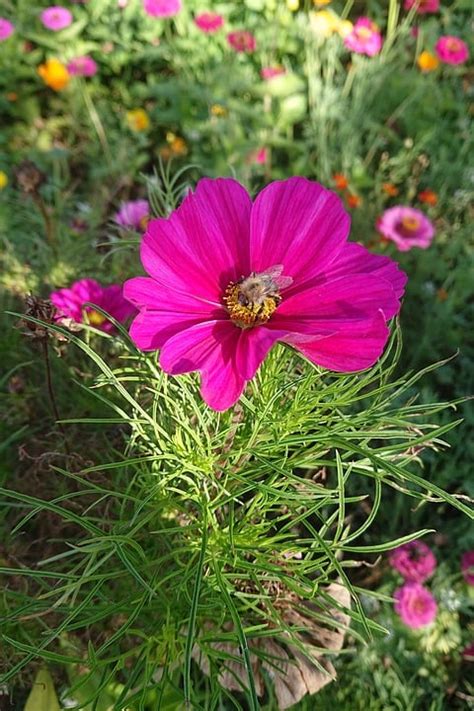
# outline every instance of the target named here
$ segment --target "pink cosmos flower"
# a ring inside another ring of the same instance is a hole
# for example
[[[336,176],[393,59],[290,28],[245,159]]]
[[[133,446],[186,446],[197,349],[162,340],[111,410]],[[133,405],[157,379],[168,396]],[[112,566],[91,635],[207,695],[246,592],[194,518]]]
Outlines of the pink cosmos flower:
[[[353,29],[344,39],[345,46],[351,51],[371,57],[379,53],[382,46],[382,37],[376,24],[369,17],[360,17],[354,25]]]
[[[98,69],[97,63],[95,61],[91,56],[83,55],[72,59],[67,65],[67,70],[71,75],[80,76],[90,77],[96,74]]]
[[[103,309],[118,321],[122,322],[135,313],[135,309],[123,298],[121,285],[102,286],[95,280],[86,278],[73,283],[70,288],[64,288],[51,293],[50,298],[58,312],[58,320],[71,319],[78,323],[87,323],[103,331],[110,332],[114,331],[114,325],[91,306],[85,306],[87,301]]]
[[[398,205],[390,208],[386,210],[377,222],[377,229],[385,238],[394,242],[399,251],[408,251],[414,247],[419,247],[425,249],[429,247],[433,239],[435,232],[433,224],[420,210],[407,206]]]
[[[14,26],[10,21],[5,18],[0,17],[0,41],[3,41],[9,38],[13,34],[14,30]]]
[[[285,68],[281,66],[277,65],[278,66],[271,66],[262,68],[260,72],[261,78],[267,81],[275,77],[285,74],[286,72]]]
[[[435,46],[435,51],[439,59],[444,63],[454,65],[464,64],[469,58],[469,51],[465,42],[456,36],[446,35],[439,38]]]
[[[404,10],[409,10],[415,7],[417,14],[422,14],[435,13],[439,11],[440,4],[440,0],[405,0],[404,5]]]
[[[195,17],[194,22],[199,29],[206,33],[213,33],[219,30],[224,24],[224,17],[218,13],[210,12],[205,12],[200,14]]]
[[[238,53],[250,53],[256,50],[256,40],[254,36],[251,32],[244,30],[237,30],[228,34],[227,37],[228,44]]]
[[[471,550],[464,553],[461,560],[461,568],[464,578],[469,585],[474,585],[474,550]]]
[[[143,0],[144,11],[149,15],[153,17],[160,17],[162,18],[174,16],[179,13],[182,8],[182,4],[181,0]]]
[[[431,576],[436,567],[436,559],[432,551],[426,544],[421,541],[413,541],[402,545],[393,550],[389,555],[390,564],[408,581],[412,581],[421,583]]]
[[[146,227],[147,222],[150,214],[150,209],[148,201],[140,199],[138,200],[125,202],[121,203],[120,210],[116,213],[114,218],[116,223],[123,227],[135,229],[137,231],[143,231]]]
[[[406,279],[393,260],[368,252],[363,246],[347,242],[351,221],[339,197],[319,184],[298,176],[272,183],[260,192],[253,204],[245,188],[233,179],[203,179],[168,219],[151,219],[141,245],[141,260],[149,277],[137,277],[126,282],[123,295],[141,310],[131,326],[130,335],[139,348],[146,351],[161,349],[160,365],[170,375],[201,371],[201,395],[211,408],[222,411],[234,405],[275,342],[280,341],[295,347],[314,363],[334,371],[351,372],[368,368],[380,357],[389,334],[386,322],[398,313]]]
[[[52,6],[44,9],[40,16],[42,24],[48,29],[55,31],[59,31],[69,26],[73,21],[73,16],[69,10],[61,6]]]
[[[433,596],[430,591],[418,582],[407,582],[395,591],[394,595],[395,603],[394,607],[396,612],[400,617],[404,624],[414,629],[422,627],[432,623],[436,616],[437,612],[437,604]]]

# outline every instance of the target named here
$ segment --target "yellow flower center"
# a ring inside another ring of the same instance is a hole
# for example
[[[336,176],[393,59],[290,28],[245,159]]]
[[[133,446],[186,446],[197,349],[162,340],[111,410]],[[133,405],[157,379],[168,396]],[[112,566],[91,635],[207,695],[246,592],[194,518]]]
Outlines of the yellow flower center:
[[[446,43],[446,45],[449,51],[453,52],[457,52],[460,48],[460,43],[458,39],[454,38],[450,38]]]
[[[371,38],[373,33],[372,29],[368,27],[360,27],[356,29],[356,31],[357,37],[362,40],[367,40]]]
[[[411,233],[416,231],[420,226],[420,220],[415,217],[405,216],[407,217],[402,218],[401,223],[402,226],[405,231]]]
[[[236,325],[242,328],[250,328],[267,322],[270,318],[282,300],[279,291],[278,279],[270,273],[258,273],[252,272],[249,276],[236,282],[230,282],[225,291],[223,299],[231,319]],[[290,280],[286,276],[282,280]],[[287,285],[288,281],[284,281],[283,285]]]
[[[105,316],[93,309],[87,312],[87,317],[90,325],[97,327],[101,326],[106,320]]]

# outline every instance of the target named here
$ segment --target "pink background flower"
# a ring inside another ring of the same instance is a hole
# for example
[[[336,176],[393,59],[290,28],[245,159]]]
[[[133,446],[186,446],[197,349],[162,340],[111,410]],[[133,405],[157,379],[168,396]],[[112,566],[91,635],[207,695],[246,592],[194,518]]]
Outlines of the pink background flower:
[[[149,201],[140,199],[141,200],[130,201],[121,203],[120,210],[116,213],[114,218],[117,224],[124,227],[133,228],[138,231],[142,231],[146,228],[146,223],[150,213]]]
[[[143,6],[146,13],[153,17],[161,17],[159,18],[171,17],[179,13],[182,8],[182,4],[181,0],[143,0]]]
[[[389,557],[390,564],[408,581],[423,582],[432,575],[436,567],[436,559],[432,551],[426,544],[421,541],[413,541],[402,545],[390,552]]]
[[[400,617],[404,624],[414,629],[425,626],[433,622],[437,613],[437,604],[433,596],[430,591],[418,582],[407,582],[395,591],[394,595],[395,603],[394,607],[396,612]]]
[[[278,66],[273,66],[265,67],[261,69],[260,74],[263,79],[268,81],[275,77],[285,74],[286,72],[285,68],[277,65]]]
[[[404,5],[404,10],[409,10],[415,7],[418,14],[422,14],[435,13],[439,11],[440,4],[440,0],[405,0]]]
[[[0,41],[3,41],[9,38],[13,34],[14,30],[14,26],[10,21],[5,18],[0,17]]]
[[[389,334],[386,324],[399,310],[406,278],[390,258],[372,254],[360,245],[347,242],[351,221],[339,197],[319,184],[299,177],[273,182],[261,191],[253,203],[245,188],[233,179],[202,180],[168,219],[151,219],[141,245],[141,260],[149,277],[137,277],[125,283],[124,296],[141,310],[131,326],[130,335],[140,350],[160,350],[160,366],[171,375],[197,371],[201,372],[201,393],[208,406],[223,411],[236,402],[273,345],[278,340],[295,347],[314,363],[334,371],[350,372],[369,368],[381,355]]]
[[[224,18],[223,16],[213,12],[205,12],[200,14],[195,17],[194,21],[197,27],[201,30],[206,33],[213,33],[219,30],[224,24]]]
[[[385,238],[394,242],[400,251],[407,251],[414,247],[418,247],[425,249],[429,247],[433,239],[435,232],[434,227],[430,220],[418,209],[407,206],[394,206],[385,211],[381,217],[377,222],[377,229]]]
[[[256,40],[253,34],[245,30],[237,30],[228,34],[227,37],[228,44],[238,53],[250,53],[256,50]]]
[[[469,51],[465,42],[456,36],[446,35],[439,38],[435,46],[435,50],[438,57],[443,63],[454,65],[464,64],[469,59]]]
[[[102,308],[119,322],[124,322],[127,318],[135,313],[135,309],[123,298],[121,285],[102,286],[95,280],[86,278],[73,283],[70,288],[61,289],[51,293],[50,298],[57,310],[59,319],[71,319],[78,323],[85,323],[84,310],[87,314],[91,325],[109,333],[114,330],[114,325],[91,307],[84,305],[87,301]]]
[[[463,553],[461,561],[461,569],[464,577],[466,581],[469,585],[474,585],[474,550]]]
[[[354,25],[353,29],[344,39],[345,46],[352,51],[360,54],[364,54],[371,57],[379,53],[382,46],[382,37],[375,23],[367,17],[360,17]]]
[[[97,63],[95,61],[91,56],[83,55],[72,59],[67,65],[68,70],[71,75],[82,76],[90,77],[96,74],[98,69]]]
[[[40,16],[42,24],[48,29],[55,31],[59,31],[69,26],[73,21],[73,17],[71,13],[68,9],[61,6],[51,6],[42,11]]]

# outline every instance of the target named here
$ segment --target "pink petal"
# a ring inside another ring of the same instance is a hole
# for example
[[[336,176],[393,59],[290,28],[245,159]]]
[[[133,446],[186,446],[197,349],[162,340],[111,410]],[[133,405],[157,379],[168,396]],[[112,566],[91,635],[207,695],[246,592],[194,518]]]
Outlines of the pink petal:
[[[341,329],[351,328],[353,324],[370,322],[380,309],[387,319],[387,313],[392,314],[398,312],[399,304],[394,291],[389,283],[374,274],[354,274],[349,277],[345,276],[302,290],[284,299],[278,308],[271,321],[266,325],[270,328],[276,328],[316,335],[328,335]]]
[[[166,342],[161,351],[160,358],[160,366],[168,373],[174,375],[197,370],[201,371],[201,393],[203,398],[210,407],[219,411],[225,410],[232,406],[239,398],[246,384],[245,379],[239,374],[235,362],[236,350],[240,329],[228,321],[212,321],[195,325],[177,334]]]
[[[389,330],[386,325],[384,315],[380,313],[370,322],[362,322],[356,323],[337,334],[316,341],[312,343],[293,343],[309,359],[316,364],[333,371],[342,372],[352,372],[368,368],[374,364],[381,355],[389,335]],[[291,344],[291,337],[286,341]]]
[[[237,344],[236,359],[237,368],[242,378],[246,380],[252,379],[271,348],[276,341],[286,335],[286,331],[267,330],[263,325],[252,329],[240,329],[239,339]]]
[[[124,296],[133,304],[143,309],[133,322],[130,331],[130,335],[135,344],[142,350],[155,350],[161,347],[169,338],[182,331],[202,322],[219,319],[227,319],[227,315],[223,307],[218,304],[210,303],[181,292],[176,292],[161,285],[153,279],[145,277],[137,277],[127,281],[124,286]]]
[[[195,193],[187,196],[180,207],[172,213],[168,219],[150,220],[141,248],[142,262],[147,272],[159,282],[170,288],[214,301],[220,301],[223,292],[230,281],[234,281],[249,273],[249,228],[251,201],[246,191],[237,181],[230,179],[204,179],[199,182]]]
[[[251,215],[251,261],[253,270],[259,272],[277,264],[284,265],[284,274],[293,278],[295,284],[301,285],[323,271],[335,258],[341,250],[348,236],[350,225],[350,219],[339,197],[319,184],[300,177],[294,177],[284,181],[275,181],[265,188],[256,198]]]

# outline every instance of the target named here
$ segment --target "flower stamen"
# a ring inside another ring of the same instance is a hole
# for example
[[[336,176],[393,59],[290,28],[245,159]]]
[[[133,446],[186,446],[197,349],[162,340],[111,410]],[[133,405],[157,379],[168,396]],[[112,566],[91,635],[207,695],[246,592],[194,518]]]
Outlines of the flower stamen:
[[[281,276],[282,266],[278,265],[260,273],[252,272],[249,276],[236,282],[230,282],[225,291],[223,298],[228,312],[232,321],[241,328],[250,328],[267,322],[281,302],[280,289],[290,285],[293,280],[289,277]]]

